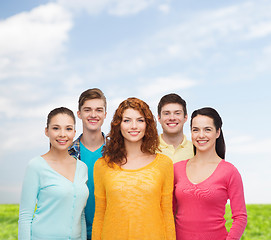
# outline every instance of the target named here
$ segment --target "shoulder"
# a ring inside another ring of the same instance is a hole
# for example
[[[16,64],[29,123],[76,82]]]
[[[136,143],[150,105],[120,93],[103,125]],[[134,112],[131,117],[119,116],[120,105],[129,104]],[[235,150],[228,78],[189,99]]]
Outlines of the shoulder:
[[[158,152],[156,157],[157,159],[156,165],[155,163],[154,168],[155,168],[160,171],[165,173],[167,175],[172,172],[173,175],[173,161],[167,156],[163,154],[159,153]]]
[[[106,157],[102,157],[98,159],[97,160],[94,165],[94,168],[97,168],[95,169],[99,168],[103,168],[108,167],[108,163],[107,165],[108,159]]]
[[[223,171],[226,171],[232,173],[238,172],[238,169],[231,163],[227,161],[223,160],[222,160],[221,164],[223,167]]]
[[[173,168],[174,166],[174,171],[179,171],[181,169],[185,168],[187,163],[189,159],[185,160],[184,160],[174,163]]]
[[[158,160],[159,161],[167,165],[173,165],[173,162],[171,158],[170,158],[166,155],[161,153],[157,153],[157,156],[156,156]]]
[[[221,172],[220,176],[224,176],[224,178],[228,183],[235,181],[241,181],[241,176],[237,168],[231,163],[224,160],[223,159],[221,163],[220,174]]]
[[[28,162],[27,167],[30,168],[35,169],[40,168],[43,164],[45,160],[43,160],[41,156],[37,156],[33,158]]]
[[[41,172],[46,168],[45,161],[41,156],[37,156],[37,157],[32,158],[28,163],[26,167],[25,176],[36,176],[40,175]]]
[[[82,161],[76,158],[75,158],[79,167],[80,168],[84,169],[88,169],[87,165]]]

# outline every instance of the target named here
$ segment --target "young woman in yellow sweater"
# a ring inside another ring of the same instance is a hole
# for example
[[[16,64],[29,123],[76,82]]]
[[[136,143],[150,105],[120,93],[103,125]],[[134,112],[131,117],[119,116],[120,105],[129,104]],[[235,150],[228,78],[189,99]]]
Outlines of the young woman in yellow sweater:
[[[97,160],[94,167],[95,207],[95,212],[92,235],[93,240],[160,240],[172,240],[176,239],[172,207],[173,177],[173,164],[170,158],[164,155],[156,153],[159,143],[156,122],[152,113],[147,104],[141,100],[136,98],[129,98],[120,104],[115,113],[111,125],[111,129],[107,137],[107,141],[103,153],[103,157]]]

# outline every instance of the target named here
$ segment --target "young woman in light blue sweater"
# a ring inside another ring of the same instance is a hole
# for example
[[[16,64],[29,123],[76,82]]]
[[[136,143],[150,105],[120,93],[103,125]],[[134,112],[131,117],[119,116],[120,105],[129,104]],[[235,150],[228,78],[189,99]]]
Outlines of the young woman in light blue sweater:
[[[75,133],[75,118],[72,111],[64,107],[60,107],[53,110],[49,113],[45,130],[46,135],[50,141],[50,149],[46,154],[33,158],[28,165],[26,171],[22,189],[19,216],[18,240],[23,240],[65,240],[69,239],[76,240],[86,240],[86,227],[84,210],[88,196],[88,189],[86,183],[88,179],[87,166],[82,162],[69,155],[68,148],[72,143]]]

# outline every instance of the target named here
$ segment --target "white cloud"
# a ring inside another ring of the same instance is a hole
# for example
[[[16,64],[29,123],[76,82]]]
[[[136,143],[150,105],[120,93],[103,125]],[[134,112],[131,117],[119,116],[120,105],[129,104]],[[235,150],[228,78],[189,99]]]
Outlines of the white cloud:
[[[150,6],[154,1],[155,0],[115,0],[115,6],[114,4],[110,10],[109,8],[109,13],[113,15],[123,16],[126,15],[135,14],[140,12]]]
[[[64,44],[68,39],[68,32],[72,26],[71,15],[65,9],[58,5],[50,2],[49,4],[40,6],[28,12],[23,12],[0,22],[0,73],[1,71],[0,78],[15,76],[39,76],[44,68],[55,62],[57,57],[64,49]]]
[[[142,79],[141,81],[146,83],[143,87],[139,89],[139,95],[143,97],[144,98],[151,98],[154,96],[160,96],[164,93],[173,92],[190,88],[198,84],[197,83],[196,81],[188,78],[177,75],[171,75],[173,76],[161,77],[160,77],[156,79]]]
[[[100,1],[94,0],[76,0],[78,1],[70,0],[58,0],[58,3],[63,6],[68,8],[74,11],[79,12],[83,10],[87,11],[90,15],[95,15],[105,11],[111,15],[120,16],[135,14],[136,14],[144,10],[150,6],[155,3],[155,0],[98,0]]]
[[[254,138],[253,136],[245,135],[243,136],[233,137],[228,139],[227,142],[227,150],[231,153],[246,154],[244,155],[256,154],[260,155],[261,154],[271,154],[271,147],[270,149],[271,143],[271,139],[262,139]]]
[[[158,10],[165,14],[168,14],[169,13],[171,8],[169,4],[162,4],[158,6]]]

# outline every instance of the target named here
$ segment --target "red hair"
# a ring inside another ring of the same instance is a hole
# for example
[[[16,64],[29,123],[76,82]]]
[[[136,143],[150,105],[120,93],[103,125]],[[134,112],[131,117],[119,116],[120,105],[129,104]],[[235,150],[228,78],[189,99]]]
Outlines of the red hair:
[[[113,162],[120,166],[127,162],[127,154],[124,143],[124,139],[121,133],[120,127],[122,120],[124,111],[127,109],[133,109],[139,111],[141,115],[145,118],[146,126],[145,135],[144,135],[141,147],[141,151],[145,153],[154,154],[159,150],[158,145],[159,147],[159,140],[156,121],[148,105],[143,101],[137,98],[133,97],[123,101],[116,110],[111,123],[111,128],[109,133],[107,136],[107,140],[103,150],[103,156],[107,158],[108,164],[111,168]]]

